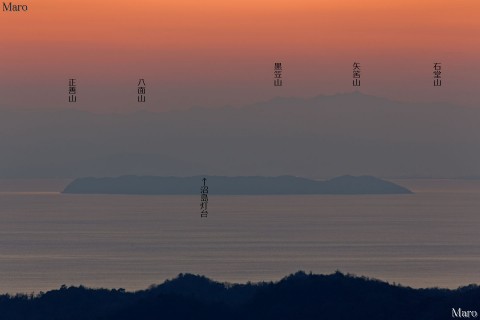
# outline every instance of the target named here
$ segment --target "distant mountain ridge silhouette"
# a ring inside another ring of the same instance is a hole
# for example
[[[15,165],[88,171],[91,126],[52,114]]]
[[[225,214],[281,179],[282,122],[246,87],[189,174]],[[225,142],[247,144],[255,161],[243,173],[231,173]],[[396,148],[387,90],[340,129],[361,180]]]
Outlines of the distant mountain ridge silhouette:
[[[127,114],[96,114],[72,109],[52,110],[0,110],[0,151],[0,178],[64,178],[133,175],[187,176],[202,174],[232,176],[278,176],[284,174],[314,178],[339,176],[346,172],[356,175],[366,174],[381,177],[459,177],[480,175],[480,108],[469,108],[443,103],[405,103],[355,92],[332,95],[320,95],[309,98],[281,97],[241,107],[202,108],[165,112],[135,112]]]
[[[242,177],[206,176],[210,192],[217,195],[253,195],[286,194],[409,194],[411,191],[394,183],[370,176],[363,176],[357,177],[346,175],[325,181],[319,181],[291,176],[265,177],[256,176]],[[181,177],[137,176],[123,176],[108,178],[77,178],[64,189],[63,193],[100,194],[198,194],[203,176]]]

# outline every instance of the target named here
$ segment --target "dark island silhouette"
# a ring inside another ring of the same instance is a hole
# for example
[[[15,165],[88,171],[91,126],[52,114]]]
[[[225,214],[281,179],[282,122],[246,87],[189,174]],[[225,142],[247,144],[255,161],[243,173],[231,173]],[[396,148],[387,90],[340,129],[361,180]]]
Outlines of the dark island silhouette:
[[[0,295],[0,318],[4,320],[78,320],[148,320],[153,319],[238,320],[242,319],[261,320],[308,320],[312,319],[361,320],[423,320],[452,319],[454,314],[480,311],[480,286],[472,285],[453,290],[433,288],[429,289],[414,289],[363,277],[358,277],[337,272],[330,275],[317,275],[298,272],[277,282],[237,284],[226,284],[213,281],[205,277],[188,274],[181,274],[176,278],[142,291],[128,292],[123,289],[90,289],[83,287],[72,287],[62,286],[60,289],[38,294]]]
[[[324,181],[319,181],[291,176],[265,177],[256,176],[240,177],[207,176],[207,183],[211,193],[218,195],[264,195],[309,194],[411,194],[411,191],[394,183],[370,176],[362,176],[356,177],[347,175]],[[183,177],[135,176],[122,176],[120,177],[94,178],[93,177],[76,179],[65,188],[63,193],[80,194],[129,194],[152,195],[198,194],[204,176]]]

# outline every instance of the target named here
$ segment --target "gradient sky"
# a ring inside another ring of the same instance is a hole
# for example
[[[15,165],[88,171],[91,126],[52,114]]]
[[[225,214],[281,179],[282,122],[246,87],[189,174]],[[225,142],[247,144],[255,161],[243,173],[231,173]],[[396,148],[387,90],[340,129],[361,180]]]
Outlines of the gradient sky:
[[[200,106],[242,105],[279,96],[298,96],[303,97],[352,91],[352,61],[359,61],[362,67],[362,92],[404,101],[446,101],[474,107],[480,105],[480,63],[478,59],[480,52],[480,2],[476,0],[442,1],[426,0],[340,0],[336,1],[318,0],[187,0],[153,1],[32,0],[20,2],[29,5],[29,13],[0,13],[0,25],[3,31],[0,46],[0,108],[64,107],[106,112],[141,109],[162,110]],[[273,87],[273,64],[277,60],[284,65],[284,87]],[[67,102],[68,79],[73,77],[78,81],[78,103],[74,105]],[[136,102],[138,78],[145,78],[147,86],[147,103],[141,106]],[[433,87],[433,62],[443,62],[443,87]]]

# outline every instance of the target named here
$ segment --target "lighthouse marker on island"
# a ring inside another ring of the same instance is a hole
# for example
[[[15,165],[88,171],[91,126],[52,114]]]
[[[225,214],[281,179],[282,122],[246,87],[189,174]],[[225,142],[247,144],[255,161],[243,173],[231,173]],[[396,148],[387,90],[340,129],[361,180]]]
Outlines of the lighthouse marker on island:
[[[208,202],[208,186],[206,186],[206,178],[203,178],[202,181],[203,181],[203,185],[201,188],[201,202],[200,206],[201,210],[201,218],[207,218],[208,216],[208,212],[207,208]]]

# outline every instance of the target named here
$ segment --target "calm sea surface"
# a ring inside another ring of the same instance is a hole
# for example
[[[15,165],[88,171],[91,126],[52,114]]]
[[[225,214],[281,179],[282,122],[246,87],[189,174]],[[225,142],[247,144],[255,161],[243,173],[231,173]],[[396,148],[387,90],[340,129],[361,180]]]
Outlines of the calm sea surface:
[[[301,270],[317,273],[331,273],[337,270],[417,287],[455,287],[480,282],[480,181],[428,180],[399,180],[395,181],[415,191],[414,195],[362,196],[215,196],[213,191],[209,196],[209,218],[200,219],[200,196],[151,196],[63,195],[58,192],[65,185],[66,181],[29,181],[1,180],[0,185],[0,293],[37,292],[57,288],[62,284],[139,290],[186,272],[205,275],[216,280],[234,282],[277,280],[290,273]]]

